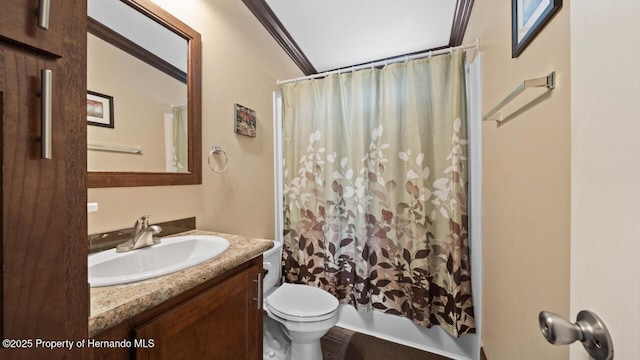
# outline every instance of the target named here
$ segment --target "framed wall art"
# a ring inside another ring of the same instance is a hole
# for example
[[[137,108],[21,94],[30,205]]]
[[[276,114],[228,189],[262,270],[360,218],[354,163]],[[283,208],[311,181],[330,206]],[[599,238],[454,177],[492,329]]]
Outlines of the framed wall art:
[[[87,123],[91,125],[109,128],[114,128],[113,97],[95,92],[91,91],[87,91]]]
[[[235,104],[235,133],[251,137],[256,137],[256,115],[255,111],[247,107],[245,107],[239,104]]]
[[[562,6],[562,0],[512,0],[512,58],[518,57],[522,52],[541,31],[544,27],[560,9]]]

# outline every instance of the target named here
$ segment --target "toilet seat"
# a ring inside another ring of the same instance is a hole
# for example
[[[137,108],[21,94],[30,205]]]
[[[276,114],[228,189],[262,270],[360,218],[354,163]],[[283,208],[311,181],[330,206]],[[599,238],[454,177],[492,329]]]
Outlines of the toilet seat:
[[[285,320],[296,322],[317,322],[326,320],[336,316],[337,310],[328,313],[321,316],[311,317],[303,317],[293,316],[279,311],[275,309],[267,304],[268,309],[271,314],[276,317]]]
[[[335,316],[337,312],[339,303],[337,299],[326,291],[312,286],[297,284],[284,283],[265,299],[266,304],[269,310],[276,316],[286,320],[302,322],[311,322],[327,320]]]

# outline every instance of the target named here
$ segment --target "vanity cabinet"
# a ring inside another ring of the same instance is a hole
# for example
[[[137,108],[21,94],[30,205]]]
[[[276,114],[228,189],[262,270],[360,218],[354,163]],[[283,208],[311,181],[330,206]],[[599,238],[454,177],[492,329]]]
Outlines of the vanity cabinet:
[[[94,340],[117,340],[128,339],[132,347],[125,349],[94,349],[94,359],[262,359],[262,295],[261,281],[257,279],[262,276],[262,256],[259,256],[192,290],[143,313],[130,320],[96,336]]]
[[[0,334],[2,338],[26,341],[0,348],[0,359],[64,358],[81,359],[86,357],[81,349],[69,352],[65,349],[52,350],[35,346],[36,339],[51,340],[77,340],[86,338],[88,331],[86,320],[88,313],[86,200],[86,0],[51,0],[49,31],[37,28],[37,1],[2,0],[0,7],[0,71],[1,167],[0,176],[2,180],[0,234],[0,260],[3,272],[0,281]],[[42,104],[50,106],[51,131],[50,136],[50,160],[42,157]],[[44,88],[49,102],[44,103],[43,82],[50,84]]]

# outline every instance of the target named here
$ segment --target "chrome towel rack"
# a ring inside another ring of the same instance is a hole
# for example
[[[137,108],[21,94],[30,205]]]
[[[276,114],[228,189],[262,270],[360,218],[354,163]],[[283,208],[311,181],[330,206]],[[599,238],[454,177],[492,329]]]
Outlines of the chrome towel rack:
[[[555,71],[553,71],[546,76],[538,78],[526,80],[523,82],[515,89],[509,94],[497,105],[487,113],[483,117],[483,121],[497,121],[499,124],[502,120],[502,118],[497,118],[493,117],[497,112],[509,103],[519,95],[525,90],[529,88],[544,87],[548,90],[554,89],[555,85]]]
[[[139,155],[143,155],[143,150],[142,146],[126,146],[111,144],[100,144],[94,143],[96,144],[88,144],[87,147],[88,150],[105,151],[110,152],[127,153]]]
[[[228,165],[228,161],[229,161],[227,153],[221,147],[217,145],[212,145],[210,153],[209,151],[208,160],[208,164],[211,170],[217,173],[223,173],[226,169]],[[221,169],[217,169],[213,166],[212,161],[212,156],[215,154],[223,154],[224,156],[224,163]]]

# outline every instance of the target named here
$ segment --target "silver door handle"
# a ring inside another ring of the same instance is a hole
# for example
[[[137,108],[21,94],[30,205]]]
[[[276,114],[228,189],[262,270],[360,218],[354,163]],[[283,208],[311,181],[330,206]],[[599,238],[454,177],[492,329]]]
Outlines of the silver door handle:
[[[52,100],[53,102],[52,93],[52,71],[44,68],[41,72],[41,148],[41,159],[52,159]]]
[[[576,323],[572,323],[561,316],[552,312],[542,311],[539,315],[539,323],[542,334],[549,343],[556,345],[569,345],[577,340],[581,341],[587,352],[596,360],[613,360],[613,345],[611,337],[603,321],[595,314],[589,311],[579,311]]]
[[[43,29],[48,30],[49,26],[50,12],[50,0],[40,0],[40,2],[38,14],[38,27],[42,28]]]

